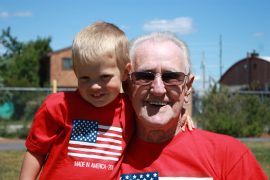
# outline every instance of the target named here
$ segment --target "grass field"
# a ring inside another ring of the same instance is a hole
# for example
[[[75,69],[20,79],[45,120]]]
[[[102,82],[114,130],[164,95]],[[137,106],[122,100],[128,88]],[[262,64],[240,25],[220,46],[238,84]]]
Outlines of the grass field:
[[[24,151],[0,151],[0,179],[7,180],[17,180],[19,175],[21,163],[23,159],[23,157]],[[244,142],[252,151],[261,165],[268,177],[270,177],[270,142]]]
[[[21,164],[23,159],[24,151],[0,151],[0,160],[1,158],[0,165],[0,179],[3,180],[18,180],[20,169]]]

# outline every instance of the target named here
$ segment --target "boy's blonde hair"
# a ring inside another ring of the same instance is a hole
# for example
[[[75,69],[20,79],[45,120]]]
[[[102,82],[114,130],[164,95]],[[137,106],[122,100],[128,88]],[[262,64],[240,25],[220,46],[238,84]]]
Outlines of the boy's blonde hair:
[[[107,57],[111,58],[115,57],[120,73],[124,70],[126,65],[130,62],[128,54],[128,40],[124,32],[117,27],[113,24],[105,22],[96,22],[81,30],[75,37],[73,41],[72,48],[73,69],[74,69],[76,75],[76,66],[78,63],[83,64],[87,64],[100,59],[101,58]]]

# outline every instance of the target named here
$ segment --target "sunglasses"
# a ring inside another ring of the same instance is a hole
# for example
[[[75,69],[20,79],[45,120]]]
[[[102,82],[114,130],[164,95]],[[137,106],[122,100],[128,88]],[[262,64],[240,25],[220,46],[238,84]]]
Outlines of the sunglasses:
[[[187,75],[182,72],[171,72],[157,73],[145,71],[140,71],[142,72],[134,72],[130,74],[130,76],[132,83],[139,85],[148,85],[152,83],[157,76],[161,76],[161,78],[164,84],[167,85],[171,86],[174,85],[180,85],[184,83],[185,79],[185,77],[189,75],[188,73]]]

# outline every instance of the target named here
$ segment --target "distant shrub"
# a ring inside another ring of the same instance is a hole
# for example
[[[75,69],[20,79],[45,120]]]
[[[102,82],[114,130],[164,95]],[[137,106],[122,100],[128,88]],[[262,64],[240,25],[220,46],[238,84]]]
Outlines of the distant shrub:
[[[260,100],[259,96],[255,95],[245,95],[237,93],[231,93],[224,87],[219,89],[213,88],[208,94],[204,96],[202,103],[202,111],[198,117],[198,124],[204,129],[220,133],[231,135],[237,137],[247,137],[260,136],[269,125],[270,113],[269,98],[268,101]]]

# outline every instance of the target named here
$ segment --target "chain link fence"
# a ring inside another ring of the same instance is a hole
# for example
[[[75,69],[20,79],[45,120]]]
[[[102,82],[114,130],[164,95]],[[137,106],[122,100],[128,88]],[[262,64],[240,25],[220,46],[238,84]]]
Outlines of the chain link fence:
[[[49,94],[53,93],[53,88],[47,88],[25,87],[0,87],[0,137],[13,136],[25,137],[27,134],[32,121],[36,112],[39,107]],[[58,88],[57,91],[69,91],[74,90],[74,88]]]

